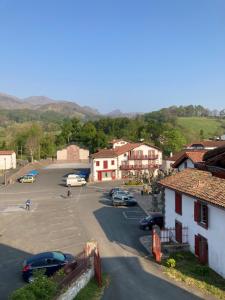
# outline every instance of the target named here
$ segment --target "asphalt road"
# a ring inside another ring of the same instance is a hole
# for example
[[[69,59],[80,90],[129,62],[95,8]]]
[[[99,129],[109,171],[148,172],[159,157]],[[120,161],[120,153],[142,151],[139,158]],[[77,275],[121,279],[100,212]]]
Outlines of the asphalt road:
[[[115,208],[111,206],[107,194],[112,184],[89,185],[85,187],[72,188],[72,198],[66,198],[65,175],[73,171],[68,169],[51,169],[42,171],[35,184],[21,184],[17,183],[9,187],[0,189],[0,299],[5,300],[14,289],[23,285],[20,275],[22,260],[34,253],[50,250],[59,250],[75,254],[81,251],[86,241],[91,240],[98,241],[104,269],[110,276],[110,284],[103,295],[103,299],[116,299],[120,300],[135,299],[155,299],[182,300],[213,299],[197,293],[169,280],[162,274],[157,265],[148,259],[146,251],[139,242],[139,237],[148,233],[141,231],[138,227],[138,220],[145,214],[139,207],[125,208]],[[32,201],[32,208],[30,212],[24,210],[24,203],[29,197]]]

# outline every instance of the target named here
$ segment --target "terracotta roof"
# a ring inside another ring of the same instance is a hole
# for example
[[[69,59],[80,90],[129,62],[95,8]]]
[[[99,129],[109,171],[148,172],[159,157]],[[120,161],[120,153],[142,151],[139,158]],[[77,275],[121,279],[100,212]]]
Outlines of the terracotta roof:
[[[184,150],[181,151],[176,153],[172,156],[170,157],[166,157],[166,160],[170,161],[174,161],[174,162],[182,156],[186,151]]]
[[[186,146],[186,147],[190,147],[194,145],[202,145],[204,147],[216,147],[214,148],[219,147],[225,145],[225,141],[217,140],[205,140],[201,141],[196,141],[191,143],[187,145]]]
[[[99,151],[95,153],[90,155],[91,158],[107,158],[116,157],[117,155],[114,150],[115,149],[103,149],[99,150]]]
[[[12,150],[0,150],[0,155],[10,155],[16,152]]]
[[[134,149],[144,144],[150,147],[157,149],[159,149],[158,147],[150,145],[151,144],[143,143],[128,143],[122,146],[117,147],[113,149],[102,149],[95,153],[89,156],[92,158],[99,158],[114,157],[118,156]]]
[[[120,155],[134,149],[135,148],[141,146],[139,145],[143,145],[140,143],[128,143],[124,145],[119,147],[117,147],[113,150],[118,154],[116,155]]]
[[[186,151],[174,162],[173,167],[176,168],[180,165],[179,164],[183,162],[184,160],[189,159],[194,163],[201,162],[203,161],[203,157],[207,150],[194,150],[192,151]]]
[[[195,169],[185,169],[184,171],[176,173],[175,175],[168,176],[160,181],[160,184],[165,187],[170,189],[175,190],[180,192],[205,201],[218,206],[225,208],[225,179],[220,178],[213,176],[210,172],[202,171]]]
[[[211,160],[209,159],[215,158],[220,155],[223,154],[224,156],[225,152],[225,145],[221,146],[217,148],[206,152],[203,158],[204,161]]]

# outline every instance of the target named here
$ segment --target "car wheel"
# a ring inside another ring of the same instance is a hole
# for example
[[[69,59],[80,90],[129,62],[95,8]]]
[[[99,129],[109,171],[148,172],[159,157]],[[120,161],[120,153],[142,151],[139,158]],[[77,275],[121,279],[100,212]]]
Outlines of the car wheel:
[[[32,283],[34,281],[34,277],[32,276],[31,275],[28,279],[28,283]]]

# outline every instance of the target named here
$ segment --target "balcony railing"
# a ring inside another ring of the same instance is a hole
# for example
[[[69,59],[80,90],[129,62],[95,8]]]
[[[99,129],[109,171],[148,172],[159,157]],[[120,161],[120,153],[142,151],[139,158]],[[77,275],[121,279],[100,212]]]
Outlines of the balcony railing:
[[[137,165],[133,164],[135,165],[121,165],[120,168],[122,170],[142,170],[153,169],[158,168],[158,165],[156,164],[151,164],[141,165]]]
[[[130,154],[132,155],[128,155],[128,159],[131,160],[154,160],[158,159],[158,155],[138,155]]]

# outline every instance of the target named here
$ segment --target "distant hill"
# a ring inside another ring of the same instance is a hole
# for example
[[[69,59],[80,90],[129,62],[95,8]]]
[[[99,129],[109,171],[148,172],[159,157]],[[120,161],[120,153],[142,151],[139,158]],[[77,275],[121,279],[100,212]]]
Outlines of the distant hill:
[[[199,140],[200,136],[200,131],[202,131],[203,138],[207,139],[215,136],[219,136],[225,133],[225,119],[214,118],[200,117],[178,117],[177,119],[177,123],[188,140],[188,141]]]
[[[17,110],[28,110],[37,111],[41,113],[44,112],[55,112],[66,117],[79,117],[83,119],[93,118],[101,115],[97,110],[87,106],[83,106],[83,107],[72,101],[59,100],[55,100],[44,96],[32,96],[27,98],[21,99],[20,98],[2,93],[0,93],[0,110],[8,110],[12,111]]]
[[[107,114],[107,116],[112,118],[121,117],[125,117],[132,118],[138,115],[144,114],[142,113],[133,112],[129,113],[124,113],[119,110],[120,109],[116,109],[111,112]]]

